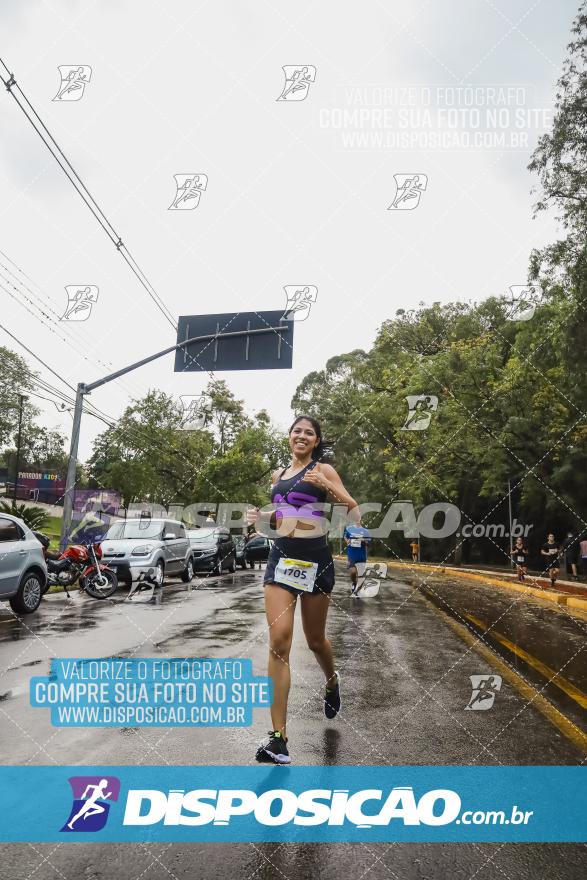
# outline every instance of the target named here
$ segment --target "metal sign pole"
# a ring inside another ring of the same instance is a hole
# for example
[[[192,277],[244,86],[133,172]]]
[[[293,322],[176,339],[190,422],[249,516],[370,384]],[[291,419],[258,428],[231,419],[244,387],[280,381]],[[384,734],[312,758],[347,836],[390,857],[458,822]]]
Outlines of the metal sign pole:
[[[79,442],[79,437],[84,397],[95,389],[161,357],[198,342],[207,342],[219,339],[241,337],[288,331],[290,326],[286,324],[278,327],[270,326],[258,329],[232,331],[224,333],[206,334],[189,338],[108,375],[91,383],[78,383],[74,411],[65,489],[60,544],[62,548],[66,545],[71,527],[77,461]]]

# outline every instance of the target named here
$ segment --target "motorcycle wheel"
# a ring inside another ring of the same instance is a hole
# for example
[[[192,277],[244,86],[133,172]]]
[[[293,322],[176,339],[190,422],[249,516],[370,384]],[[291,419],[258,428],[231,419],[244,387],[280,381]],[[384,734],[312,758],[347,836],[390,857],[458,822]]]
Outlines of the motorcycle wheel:
[[[108,598],[114,594],[118,587],[118,580],[116,574],[108,569],[98,572],[94,572],[85,578],[80,582],[80,586],[92,597],[98,599],[104,599]]]

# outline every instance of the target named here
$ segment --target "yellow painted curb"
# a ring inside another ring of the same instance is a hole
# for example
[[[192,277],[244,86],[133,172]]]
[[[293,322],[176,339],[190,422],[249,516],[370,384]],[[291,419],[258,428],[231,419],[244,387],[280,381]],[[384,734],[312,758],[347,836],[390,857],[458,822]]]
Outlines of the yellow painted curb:
[[[491,668],[496,668],[501,676],[516,688],[529,705],[537,710],[583,753],[587,753],[587,734],[568,718],[545,697],[528,683],[511,667],[494,652],[485,645],[465,626],[451,617],[428,600],[425,600],[432,610],[442,618],[450,628],[459,634],[466,644],[483,658]]]
[[[587,612],[587,600],[577,596],[569,596],[566,601],[566,605],[573,608]]]
[[[587,695],[561,674],[544,663],[494,629],[492,629],[491,637],[499,642],[516,656],[523,660],[542,675],[549,683],[556,686],[574,700],[582,709],[587,710]],[[464,616],[485,633],[489,631],[488,623],[472,615],[464,614]]]

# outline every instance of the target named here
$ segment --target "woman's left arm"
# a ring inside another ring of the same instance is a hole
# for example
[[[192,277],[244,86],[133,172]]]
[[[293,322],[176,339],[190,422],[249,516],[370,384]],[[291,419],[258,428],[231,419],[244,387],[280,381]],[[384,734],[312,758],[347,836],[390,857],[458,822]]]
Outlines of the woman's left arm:
[[[326,490],[328,499],[336,503],[346,505],[350,521],[360,521],[360,515],[357,502],[346,490],[340,477],[336,471],[331,465],[325,464],[317,464],[315,468],[306,473],[304,480],[315,484]]]

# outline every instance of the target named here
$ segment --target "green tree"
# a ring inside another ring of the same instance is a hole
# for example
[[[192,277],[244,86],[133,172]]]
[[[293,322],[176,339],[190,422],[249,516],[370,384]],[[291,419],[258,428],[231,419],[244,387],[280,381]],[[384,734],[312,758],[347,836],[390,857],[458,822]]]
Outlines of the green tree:
[[[113,427],[109,428],[95,440],[93,453],[88,462],[89,475],[98,487],[120,490],[126,505],[146,499],[167,506],[184,494],[196,489],[198,467],[211,452],[213,444],[210,434],[204,431],[186,432],[181,430],[183,415],[182,407],[161,391],[150,391],[145,397],[132,403]]]
[[[67,466],[68,456],[65,447],[65,436],[57,429],[51,430],[35,424],[28,420],[22,435],[20,461],[20,469],[32,471],[48,470],[64,474]],[[16,455],[16,448],[7,448],[3,455],[5,463],[12,474],[14,468]]]
[[[29,368],[25,360],[15,353],[4,347],[0,347],[0,372],[2,379],[0,386],[0,449],[12,440],[17,428],[19,413],[19,395],[30,393],[35,375]],[[24,403],[23,414],[23,425],[28,427],[38,412],[29,399]]]
[[[531,265],[533,277],[537,280],[544,272],[567,279],[580,293],[584,304],[586,295],[587,201],[587,19],[586,4],[582,3],[572,29],[573,38],[568,47],[568,56],[564,63],[562,74],[557,84],[553,129],[541,136],[528,168],[539,176],[540,195],[534,209],[537,213],[553,209],[567,236],[550,246],[533,252]]]
[[[96,439],[88,467],[93,482],[98,486],[114,489],[121,492],[126,505],[144,500],[158,503],[166,507],[173,503],[185,506],[200,502],[261,503],[267,500],[267,491],[271,472],[283,458],[283,438],[272,426],[266,413],[262,411],[252,421],[244,412],[242,405],[223,382],[208,386],[207,425],[200,430],[184,431],[185,416],[182,407],[172,398],[160,391],[150,391],[143,399],[133,402],[114,426],[108,429]]]

